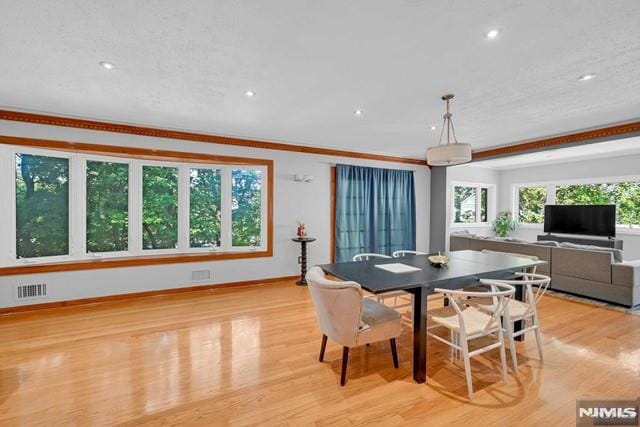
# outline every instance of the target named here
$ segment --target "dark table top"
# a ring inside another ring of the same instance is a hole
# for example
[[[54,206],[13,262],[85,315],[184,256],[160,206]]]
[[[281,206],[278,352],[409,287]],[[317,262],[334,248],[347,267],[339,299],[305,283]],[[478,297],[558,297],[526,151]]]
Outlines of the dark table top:
[[[449,258],[448,266],[443,268],[434,267],[428,260],[428,255],[408,255],[398,258],[384,259],[378,258],[366,261],[327,264],[318,266],[325,272],[343,280],[355,281],[368,291],[374,293],[379,293],[420,287],[425,286],[434,288],[482,278],[499,277],[494,274],[508,271],[521,271],[525,268],[545,264],[545,261],[536,261],[532,259],[497,253],[486,253],[468,250],[445,253]],[[374,267],[378,264],[390,264],[400,263],[420,268],[420,272],[394,273]]]

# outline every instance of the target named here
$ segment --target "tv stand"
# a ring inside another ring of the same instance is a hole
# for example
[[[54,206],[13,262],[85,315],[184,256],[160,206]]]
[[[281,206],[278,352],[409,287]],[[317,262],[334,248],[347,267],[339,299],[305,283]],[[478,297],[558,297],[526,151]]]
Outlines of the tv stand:
[[[601,247],[618,249],[623,250],[623,240],[618,239],[611,237],[605,238],[601,238],[593,236],[562,236],[550,234],[537,235],[537,241],[548,241],[565,242],[584,245],[598,246]]]

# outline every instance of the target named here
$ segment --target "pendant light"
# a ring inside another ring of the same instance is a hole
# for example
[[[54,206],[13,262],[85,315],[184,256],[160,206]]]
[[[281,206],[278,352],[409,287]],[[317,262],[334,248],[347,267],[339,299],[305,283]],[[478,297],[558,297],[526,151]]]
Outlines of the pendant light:
[[[439,141],[438,146],[429,148],[427,152],[427,163],[431,166],[451,166],[466,163],[472,161],[472,153],[470,144],[459,143],[457,140],[450,110],[450,100],[454,98],[454,94],[448,94],[441,97],[446,103],[446,113],[443,117],[444,119]],[[443,137],[446,128],[446,136],[447,140],[446,144],[442,144]]]

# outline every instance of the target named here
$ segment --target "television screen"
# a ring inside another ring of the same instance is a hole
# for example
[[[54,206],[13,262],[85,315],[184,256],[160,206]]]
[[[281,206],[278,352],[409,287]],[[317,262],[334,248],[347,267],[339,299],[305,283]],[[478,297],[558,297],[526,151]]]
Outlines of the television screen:
[[[545,205],[544,233],[555,233],[585,235],[615,237],[616,231],[616,205]]]

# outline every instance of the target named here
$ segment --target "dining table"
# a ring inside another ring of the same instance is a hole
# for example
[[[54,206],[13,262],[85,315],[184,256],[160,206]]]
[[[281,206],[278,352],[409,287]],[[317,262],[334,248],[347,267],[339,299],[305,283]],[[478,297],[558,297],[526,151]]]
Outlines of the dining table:
[[[413,378],[418,384],[427,380],[427,318],[428,314],[427,297],[435,292],[436,288],[454,290],[472,286],[482,279],[515,279],[515,272],[523,272],[547,262],[508,254],[461,250],[441,254],[449,257],[446,265],[435,266],[429,259],[429,255],[419,255],[409,254],[396,258],[372,258],[366,261],[342,262],[318,265],[324,272],[341,280],[357,282],[365,290],[376,295],[396,291],[404,291],[413,295]],[[523,300],[525,294],[520,286],[516,286],[515,298]],[[514,330],[518,332],[522,327],[521,322],[516,322]],[[383,266],[386,264],[402,264],[399,266]]]

